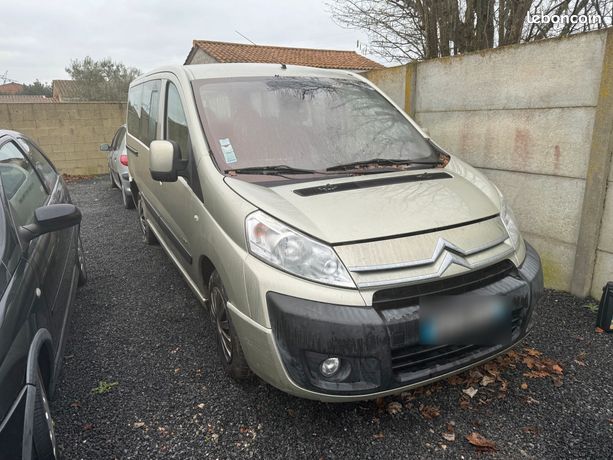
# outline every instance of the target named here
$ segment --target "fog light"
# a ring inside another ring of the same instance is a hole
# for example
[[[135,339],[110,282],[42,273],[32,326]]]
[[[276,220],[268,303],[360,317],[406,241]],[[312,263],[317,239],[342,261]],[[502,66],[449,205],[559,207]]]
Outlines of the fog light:
[[[339,371],[341,362],[339,358],[335,357],[330,357],[321,362],[320,369],[321,374],[325,377],[332,377]]]

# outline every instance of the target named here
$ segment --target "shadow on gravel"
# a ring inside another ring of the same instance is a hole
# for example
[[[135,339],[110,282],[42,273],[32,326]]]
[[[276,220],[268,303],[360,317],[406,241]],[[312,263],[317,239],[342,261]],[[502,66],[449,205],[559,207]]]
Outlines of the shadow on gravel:
[[[91,279],[79,293],[71,321],[63,374],[52,406],[57,428],[57,436],[64,458],[299,458],[460,458],[525,458],[610,458],[613,447],[613,392],[610,367],[613,348],[611,336],[594,333],[595,314],[586,302],[560,292],[547,291],[540,306],[537,326],[526,342],[515,351],[470,372],[390,398],[349,404],[327,404],[291,397],[257,380],[240,386],[225,376],[217,363],[216,344],[204,311],[160,247],[147,247],[141,242],[135,212],[123,209],[119,192],[110,189],[106,179],[98,178],[71,182],[71,194],[83,213],[82,233]]]

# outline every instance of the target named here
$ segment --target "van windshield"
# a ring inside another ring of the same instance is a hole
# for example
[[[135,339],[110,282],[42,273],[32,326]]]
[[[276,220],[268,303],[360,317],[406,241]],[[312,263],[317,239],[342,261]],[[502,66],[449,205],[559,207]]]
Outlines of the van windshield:
[[[262,78],[239,78],[196,80],[193,84],[200,116],[209,142],[219,169],[223,171],[276,166],[322,171],[335,166],[381,158],[422,162],[438,162],[438,154],[401,113],[374,89],[362,81],[355,79],[274,76]]]

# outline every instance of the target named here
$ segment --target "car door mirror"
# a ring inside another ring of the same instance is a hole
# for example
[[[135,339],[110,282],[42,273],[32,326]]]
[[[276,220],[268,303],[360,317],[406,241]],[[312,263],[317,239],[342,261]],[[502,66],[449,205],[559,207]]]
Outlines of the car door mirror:
[[[29,241],[41,235],[52,232],[65,229],[80,224],[82,216],[80,210],[72,204],[53,204],[46,206],[40,207],[35,210],[35,219],[34,223],[20,227],[19,232],[22,237],[25,241]]]
[[[150,151],[149,168],[152,179],[164,182],[176,182],[178,175],[178,170],[182,168],[182,163],[180,159],[180,147],[176,142],[167,140],[153,140],[150,145]]]
[[[112,150],[111,145],[107,143],[102,143],[104,144],[100,144],[99,149],[100,151],[104,152],[108,152]]]

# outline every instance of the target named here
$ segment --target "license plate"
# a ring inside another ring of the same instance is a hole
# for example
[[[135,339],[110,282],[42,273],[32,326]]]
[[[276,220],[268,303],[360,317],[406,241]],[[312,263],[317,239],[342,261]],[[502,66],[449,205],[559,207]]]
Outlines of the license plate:
[[[420,299],[419,325],[420,343],[424,345],[485,345],[508,344],[511,339],[511,309],[507,298],[499,296],[428,296]]]

